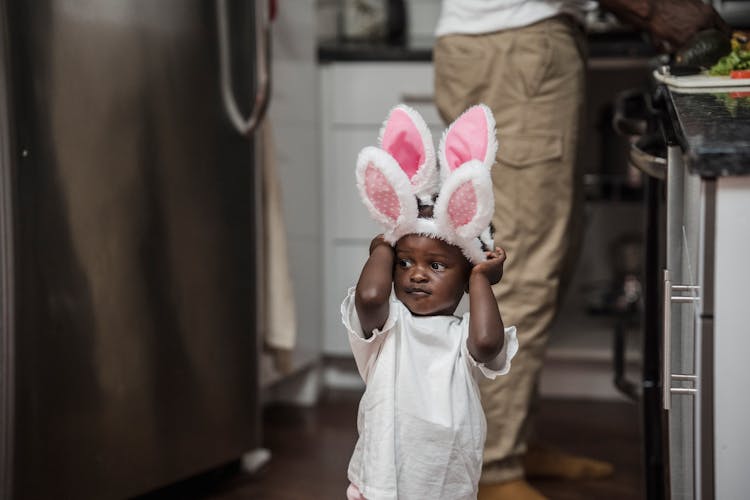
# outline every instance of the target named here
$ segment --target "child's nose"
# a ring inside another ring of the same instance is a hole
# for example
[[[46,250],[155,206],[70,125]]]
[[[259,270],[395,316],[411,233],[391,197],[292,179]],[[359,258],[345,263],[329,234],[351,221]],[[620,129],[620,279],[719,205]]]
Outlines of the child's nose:
[[[416,265],[413,271],[410,276],[411,281],[416,282],[425,282],[428,280],[428,276],[424,269]]]

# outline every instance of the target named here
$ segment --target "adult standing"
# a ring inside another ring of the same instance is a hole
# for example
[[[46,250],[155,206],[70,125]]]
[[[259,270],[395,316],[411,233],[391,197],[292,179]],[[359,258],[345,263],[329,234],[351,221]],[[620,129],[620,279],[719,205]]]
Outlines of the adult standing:
[[[437,39],[434,49],[436,104],[446,124],[454,121],[463,109],[484,102],[494,111],[499,145],[497,162],[492,172],[495,195],[495,240],[504,246],[509,257],[503,281],[494,291],[509,323],[518,326],[520,347],[510,376],[480,385],[487,421],[487,436],[479,500],[520,500],[544,498],[523,478],[541,475],[563,478],[601,477],[613,471],[609,464],[534,445],[527,445],[536,392],[548,337],[547,330],[555,316],[576,256],[582,225],[582,175],[577,161],[584,110],[586,54],[585,35],[582,29],[584,0],[442,0],[442,9],[436,32]],[[712,8],[697,0],[600,0],[600,4],[626,22],[650,33],[656,45],[666,50],[681,47],[696,31],[711,27],[727,28]]]

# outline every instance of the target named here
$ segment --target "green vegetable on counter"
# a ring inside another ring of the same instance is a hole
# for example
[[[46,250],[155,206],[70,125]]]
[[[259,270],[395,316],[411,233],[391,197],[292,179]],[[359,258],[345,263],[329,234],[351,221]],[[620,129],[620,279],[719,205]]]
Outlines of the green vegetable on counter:
[[[713,66],[709,69],[709,74],[715,76],[724,76],[729,75],[732,70],[737,70],[750,69],[750,50],[735,49],[727,55],[723,57]]]
[[[745,70],[750,69],[750,45],[747,34],[743,32],[735,31],[731,41],[731,51],[727,54],[719,59],[709,70],[709,74],[713,76],[728,76],[732,70]]]

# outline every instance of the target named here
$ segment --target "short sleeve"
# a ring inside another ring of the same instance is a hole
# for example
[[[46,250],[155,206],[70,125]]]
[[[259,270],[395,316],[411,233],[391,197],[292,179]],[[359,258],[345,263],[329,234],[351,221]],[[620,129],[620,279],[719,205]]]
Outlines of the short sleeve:
[[[383,342],[389,332],[393,330],[398,320],[398,302],[391,298],[389,305],[389,315],[382,329],[375,329],[369,338],[365,338],[358,316],[355,305],[355,287],[351,287],[341,305],[342,322],[347,330],[350,345],[361,377],[367,383],[370,372],[374,365]]]
[[[519,347],[515,325],[504,329],[504,342],[503,347],[496,357],[492,360],[486,363],[481,363],[475,360],[469,351],[466,341],[462,343],[462,348],[470,366],[477,368],[486,378],[494,379],[498,376],[505,375],[510,371],[511,365],[511,361],[517,352]],[[468,340],[468,327],[466,330]]]

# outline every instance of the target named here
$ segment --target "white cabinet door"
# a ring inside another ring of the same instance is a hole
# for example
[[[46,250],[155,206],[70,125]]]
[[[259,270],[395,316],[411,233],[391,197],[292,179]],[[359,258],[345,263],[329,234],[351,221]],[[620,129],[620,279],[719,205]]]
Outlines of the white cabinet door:
[[[748,284],[750,280],[750,266],[748,260],[750,246],[750,177],[719,177],[717,181],[716,200],[715,253],[714,257],[715,273],[714,319],[715,331],[714,427],[715,431],[715,490],[717,499],[747,498],[750,479],[748,472],[748,451],[750,447],[750,432],[746,429],[750,418],[750,393],[747,389],[748,360],[750,356],[750,301],[748,297]]]
[[[321,70],[321,130],[323,179],[321,188],[323,205],[324,319],[323,350],[326,355],[351,355],[349,344],[341,322],[339,307],[348,287],[355,284],[362,266],[367,259],[370,240],[381,231],[370,217],[359,197],[355,183],[355,166],[358,153],[365,146],[376,145],[382,124],[389,110],[399,103],[407,104],[417,110],[423,117],[431,130],[436,147],[442,134],[444,126],[433,104],[433,70],[431,63],[337,63],[323,66]]]
[[[331,154],[330,161],[325,164],[327,184],[324,188],[326,213],[325,217],[326,231],[326,236],[333,245],[338,244],[342,240],[346,241],[357,238],[370,240],[373,236],[379,233],[378,227],[370,217],[359,196],[355,181],[355,167],[357,155],[363,147],[374,144],[378,133],[378,128],[371,126],[364,126],[356,129],[335,129],[330,138]]]
[[[322,90],[331,97],[329,104],[330,124],[347,125],[375,125],[379,128],[390,108],[402,102],[416,109],[423,117],[428,125],[443,125],[433,103],[433,71],[431,63],[398,62],[400,63],[346,63],[332,64],[324,68],[330,75],[324,81],[328,88]]]

